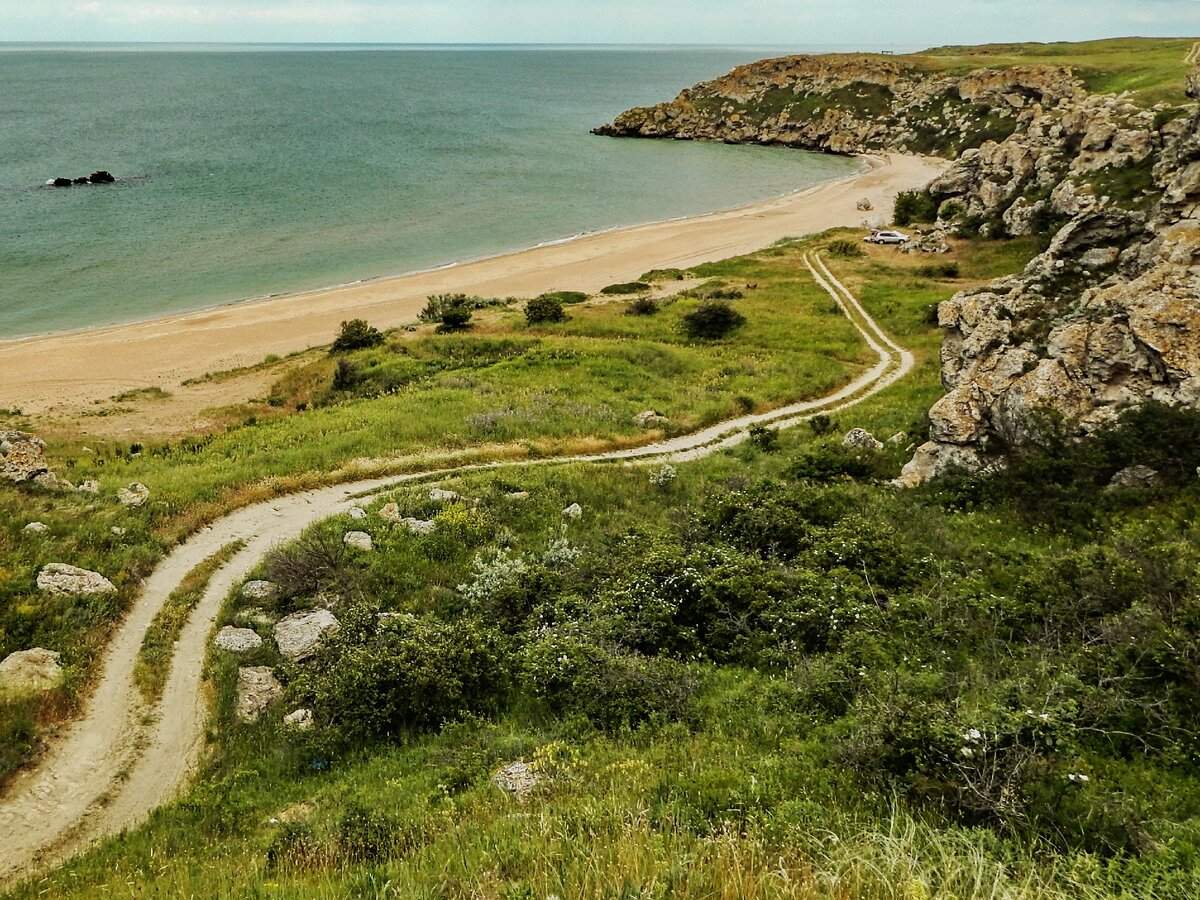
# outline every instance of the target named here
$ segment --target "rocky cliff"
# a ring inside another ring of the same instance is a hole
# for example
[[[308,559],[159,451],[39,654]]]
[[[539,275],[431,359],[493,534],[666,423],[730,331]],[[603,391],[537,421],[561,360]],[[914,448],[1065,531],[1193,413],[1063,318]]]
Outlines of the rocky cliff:
[[[798,57],[763,61],[686,90],[670,103],[626,112],[597,134],[769,143],[833,152],[897,151],[941,154],[956,162],[927,188],[940,232],[1015,236],[1042,233],[1049,246],[1020,273],[954,296],[939,309],[939,322],[947,333],[942,350],[942,378],[948,394],[930,410],[930,438],[903,472],[903,484],[919,484],[951,466],[974,468],[1003,464],[1004,451],[1034,437],[1039,410],[1054,411],[1082,435],[1110,421],[1124,408],[1149,400],[1200,406],[1200,108],[1193,103],[1140,108],[1130,96],[1089,94],[1070,70],[1059,66],[998,68],[947,74],[908,58],[861,56]],[[1200,100],[1200,67],[1189,78],[1190,97]]]

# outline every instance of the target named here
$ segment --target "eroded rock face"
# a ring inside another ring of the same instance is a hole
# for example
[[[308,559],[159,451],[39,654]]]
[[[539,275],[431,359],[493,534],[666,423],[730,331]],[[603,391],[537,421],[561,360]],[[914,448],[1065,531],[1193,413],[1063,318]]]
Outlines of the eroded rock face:
[[[299,661],[310,657],[319,651],[326,637],[336,634],[340,627],[340,622],[333,613],[326,609],[316,609],[294,613],[285,617],[275,624],[274,631],[275,639],[281,653],[290,660]]]
[[[0,697],[26,696],[51,690],[59,685],[63,680],[64,672],[60,664],[60,653],[42,648],[12,652],[0,662]]]
[[[15,483],[28,482],[49,471],[48,463],[45,457],[45,443],[34,435],[26,432],[18,431],[0,431],[0,478]]]
[[[249,723],[257,720],[265,710],[283,694],[283,686],[276,678],[271,668],[266,666],[239,668],[236,693],[235,714],[240,721]]]
[[[61,563],[50,563],[41,569],[37,577],[37,585],[40,590],[49,594],[68,595],[90,595],[116,592],[116,587],[106,577],[96,572]]]

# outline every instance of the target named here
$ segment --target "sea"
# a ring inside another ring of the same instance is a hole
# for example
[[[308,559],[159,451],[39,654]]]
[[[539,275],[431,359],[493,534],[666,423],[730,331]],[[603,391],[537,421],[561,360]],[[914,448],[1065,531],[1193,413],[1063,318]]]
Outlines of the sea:
[[[802,48],[658,47],[550,47],[40,46],[0,44],[0,339],[115,324],[269,295],[286,294],[442,266],[602,230],[726,209],[790,192],[855,171],[856,161],[778,148],[603,138],[588,132],[628,107],[668,100],[689,84],[723,74],[738,64]],[[47,179],[85,175],[100,168],[115,174],[117,184],[50,188]]]

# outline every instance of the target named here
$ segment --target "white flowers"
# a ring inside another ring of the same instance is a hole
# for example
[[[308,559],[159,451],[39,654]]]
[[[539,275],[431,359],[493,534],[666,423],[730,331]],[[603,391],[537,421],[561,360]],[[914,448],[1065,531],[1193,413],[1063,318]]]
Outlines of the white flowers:
[[[963,736],[964,740],[973,741],[977,742],[982,740],[984,736],[981,731],[975,728],[970,728]]]
[[[460,584],[457,589],[467,599],[478,602],[487,601],[512,584],[527,570],[528,566],[520,555],[514,555],[505,549],[496,549],[489,556],[477,555],[473,561],[474,575],[473,580],[468,584]]]
[[[677,470],[672,466],[668,464],[664,464],[661,468],[650,474],[650,481],[654,486],[662,488],[668,487],[677,477]]]
[[[1070,773],[1068,776],[1069,781],[1079,784],[1087,784],[1091,779],[1086,774],[1078,773]]]

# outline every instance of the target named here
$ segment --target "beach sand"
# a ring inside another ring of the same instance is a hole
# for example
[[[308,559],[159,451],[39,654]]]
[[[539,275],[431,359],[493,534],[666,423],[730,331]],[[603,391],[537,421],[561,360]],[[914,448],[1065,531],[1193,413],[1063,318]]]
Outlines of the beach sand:
[[[57,420],[68,420],[128,389],[158,386],[174,394],[160,410],[176,427],[149,429],[159,433],[191,425],[200,405],[241,402],[262,389],[262,377],[181,389],[181,382],[201,375],[259,363],[268,354],[281,355],[331,342],[342,320],[360,317],[383,329],[412,323],[430,294],[459,292],[489,297],[530,296],[549,290],[597,291],[607,284],[629,281],[654,268],[684,268],[762,249],[778,239],[821,231],[836,226],[858,226],[867,218],[888,216],[896,192],[925,185],[947,164],[941,160],[896,155],[871,160],[863,173],[734,210],[592,234],[577,239],[428,271],[300,294],[244,302],[126,325],[0,343],[0,407]],[[864,213],[855,207],[861,199],[869,199],[876,212]],[[137,419],[122,424],[119,430],[136,430]]]

